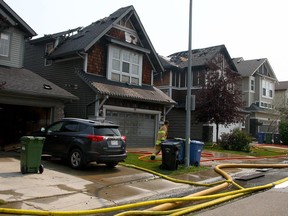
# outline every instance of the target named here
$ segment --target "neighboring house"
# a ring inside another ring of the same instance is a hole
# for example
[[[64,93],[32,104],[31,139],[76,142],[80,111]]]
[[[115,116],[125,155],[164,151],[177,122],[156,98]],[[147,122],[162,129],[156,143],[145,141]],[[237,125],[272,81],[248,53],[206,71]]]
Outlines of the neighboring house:
[[[78,28],[54,34],[46,35],[26,43],[25,67],[29,68],[45,78],[78,96],[80,100],[66,105],[66,116],[94,119],[107,119],[119,124],[122,134],[127,136],[127,143],[129,147],[134,146],[153,146],[156,138],[159,122],[163,121],[168,110],[176,103],[160,90],[153,86],[153,74],[162,73],[163,68],[158,56],[133,6],[127,6],[119,9],[109,16],[99,20],[84,28]]]
[[[36,35],[33,29],[29,26],[2,0],[0,0],[0,147],[2,148],[14,143],[18,143],[21,136],[26,135],[57,118],[63,117],[64,109],[64,104],[73,100],[77,99],[77,97],[29,70],[23,68],[24,50],[25,40],[30,38]]]
[[[288,106],[288,81],[279,81],[279,83],[275,85],[275,108],[277,108],[279,110],[287,110]]]
[[[185,132],[186,112],[185,107],[186,103],[187,87],[188,54],[188,51],[184,51],[175,53],[167,57],[160,57],[165,71],[161,74],[157,74],[154,78],[154,82],[156,86],[177,102],[177,105],[168,113],[167,118],[170,122],[169,131],[169,137],[180,137],[185,138]],[[228,69],[237,72],[237,70],[226,48],[223,44],[218,46],[216,46],[200,49],[192,50],[192,79],[191,94],[193,95],[197,91],[201,90],[200,84],[205,81],[205,75],[208,71],[206,66],[211,62],[221,59],[221,66],[219,65],[223,70]],[[192,110],[191,121],[191,131],[190,135],[191,139],[207,141],[216,141],[216,125],[212,124],[196,123]],[[219,129],[219,137],[223,132],[227,132],[236,127],[241,127],[241,124],[234,124],[227,127],[221,126]],[[196,107],[197,105],[197,97],[196,100]]]
[[[238,71],[242,77],[242,84],[243,100],[245,104],[245,110],[251,112],[247,119],[245,127],[252,136],[256,137],[259,132],[278,132],[279,114],[275,109],[275,86],[278,82],[273,70],[267,58],[249,60],[245,60],[242,58],[234,58],[233,61]]]

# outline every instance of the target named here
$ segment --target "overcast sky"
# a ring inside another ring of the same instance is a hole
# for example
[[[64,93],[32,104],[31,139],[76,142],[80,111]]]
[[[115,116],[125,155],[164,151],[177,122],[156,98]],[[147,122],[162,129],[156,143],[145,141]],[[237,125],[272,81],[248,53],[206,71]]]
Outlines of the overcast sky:
[[[193,0],[192,23],[192,49],[202,48],[224,44],[232,58],[238,57],[242,57],[246,60],[262,58],[267,58],[279,81],[288,81],[288,68],[286,50],[288,51],[288,34],[285,23],[288,19],[287,4],[285,0],[209,0]],[[38,35],[37,37],[71,29],[81,26],[86,26],[96,21],[109,15],[121,7],[133,5],[157,53],[166,56],[175,52],[188,50],[189,22],[189,6],[190,0],[4,0]]]

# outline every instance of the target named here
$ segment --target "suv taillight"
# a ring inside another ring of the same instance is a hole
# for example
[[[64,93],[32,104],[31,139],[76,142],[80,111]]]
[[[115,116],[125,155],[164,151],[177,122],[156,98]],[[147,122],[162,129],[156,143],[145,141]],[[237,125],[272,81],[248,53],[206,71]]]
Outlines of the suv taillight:
[[[98,142],[102,141],[106,139],[104,136],[94,135],[88,135],[88,137],[91,141]]]
[[[121,139],[125,141],[126,143],[126,136],[121,136]]]

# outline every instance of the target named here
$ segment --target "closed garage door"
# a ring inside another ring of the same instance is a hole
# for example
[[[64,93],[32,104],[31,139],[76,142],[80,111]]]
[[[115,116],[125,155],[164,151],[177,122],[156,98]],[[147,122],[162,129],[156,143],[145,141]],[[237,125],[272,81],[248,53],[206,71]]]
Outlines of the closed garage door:
[[[155,128],[155,123],[156,115],[154,114],[132,113],[125,112],[111,111],[107,110],[106,113],[106,120],[109,120],[114,122],[119,125],[120,125],[120,129],[121,133],[127,137],[127,146],[130,147],[152,147],[154,146]]]

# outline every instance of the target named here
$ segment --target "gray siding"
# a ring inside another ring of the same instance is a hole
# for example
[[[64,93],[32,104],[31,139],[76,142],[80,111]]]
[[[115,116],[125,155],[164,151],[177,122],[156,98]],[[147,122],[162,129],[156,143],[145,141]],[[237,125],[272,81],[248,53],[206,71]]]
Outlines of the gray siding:
[[[169,125],[169,129],[168,134],[169,138],[185,138],[186,134],[186,128],[185,130],[186,124],[186,112],[184,109],[180,109],[174,108],[168,114],[166,119],[169,120],[170,124]],[[202,126],[202,124],[195,124],[195,122],[193,122],[193,116],[191,119],[190,138],[196,140],[202,140],[203,131]]]
[[[24,45],[25,41],[24,40],[24,34],[20,31],[14,28],[9,28],[9,29],[4,31],[4,32],[9,34],[11,38],[10,45],[9,57],[0,57],[0,65],[4,65],[4,66],[20,68],[23,66]]]
[[[83,60],[79,58],[77,59],[70,60],[58,62],[54,62],[49,66],[44,66],[45,59],[44,58],[44,46],[25,46],[27,47],[25,55],[25,68],[29,69],[62,88],[75,95],[80,99],[72,102],[65,105],[65,117],[74,117],[85,118],[87,117],[86,110],[87,105],[94,101],[96,97],[94,91],[75,73],[83,68]]]

